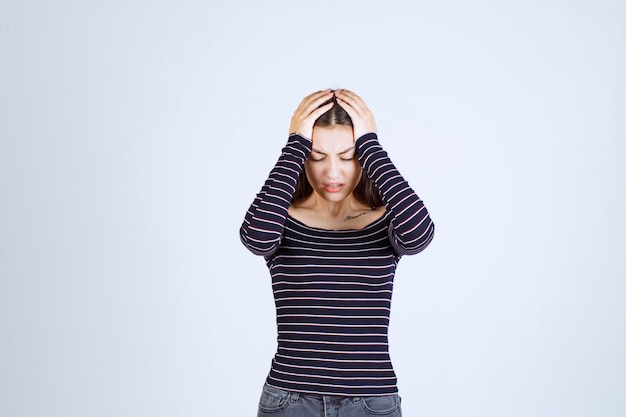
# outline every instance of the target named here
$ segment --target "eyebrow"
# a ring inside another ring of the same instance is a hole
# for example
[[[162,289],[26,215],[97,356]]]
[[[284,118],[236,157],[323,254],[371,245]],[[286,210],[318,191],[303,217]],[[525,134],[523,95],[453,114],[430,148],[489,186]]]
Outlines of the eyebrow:
[[[341,155],[346,153],[350,151],[355,149],[355,146],[351,146],[353,147],[348,148],[343,151],[339,152],[338,155]],[[327,155],[326,153],[319,150],[315,148],[312,148],[312,151],[320,154]]]

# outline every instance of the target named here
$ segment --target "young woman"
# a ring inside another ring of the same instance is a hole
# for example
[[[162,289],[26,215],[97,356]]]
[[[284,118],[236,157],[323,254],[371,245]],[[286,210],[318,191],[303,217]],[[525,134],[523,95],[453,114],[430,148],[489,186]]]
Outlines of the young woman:
[[[246,214],[240,233],[243,244],[255,254],[264,256],[270,272],[277,313],[278,347],[259,404],[258,417],[401,416],[400,400],[388,349],[388,329],[393,280],[397,263],[403,255],[419,253],[433,239],[434,225],[423,203],[400,174],[378,142],[374,117],[362,99],[349,90],[323,90],[305,97],[292,116],[289,139],[269,177]]]

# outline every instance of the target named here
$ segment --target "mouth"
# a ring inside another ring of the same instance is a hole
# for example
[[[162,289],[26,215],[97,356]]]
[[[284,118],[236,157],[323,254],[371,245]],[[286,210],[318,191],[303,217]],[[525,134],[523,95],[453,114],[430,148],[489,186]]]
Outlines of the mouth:
[[[344,184],[338,183],[324,183],[323,186],[324,190],[331,193],[338,192],[344,187]]]

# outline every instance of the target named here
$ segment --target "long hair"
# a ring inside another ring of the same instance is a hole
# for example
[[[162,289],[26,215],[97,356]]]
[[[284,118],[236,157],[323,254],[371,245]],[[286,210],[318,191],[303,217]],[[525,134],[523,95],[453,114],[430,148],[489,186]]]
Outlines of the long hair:
[[[367,175],[365,171],[363,171],[359,181],[356,186],[353,192],[354,196],[362,203],[368,205],[372,210],[384,205],[378,191],[373,182]],[[346,111],[336,102],[334,95],[333,98],[323,103],[320,107],[330,102],[335,104],[315,121],[314,126],[325,127],[331,127],[339,125],[353,127],[352,120]],[[308,180],[304,168],[296,184],[296,189],[292,199],[292,203],[309,195],[314,191]]]

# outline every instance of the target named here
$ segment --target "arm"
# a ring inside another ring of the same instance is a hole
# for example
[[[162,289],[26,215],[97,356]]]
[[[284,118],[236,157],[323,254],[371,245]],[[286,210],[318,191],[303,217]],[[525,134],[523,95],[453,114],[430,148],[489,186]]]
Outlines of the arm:
[[[324,104],[334,93],[330,90],[322,90],[314,93],[304,98],[294,113],[291,119],[289,140],[280,157],[261,190],[257,195],[246,214],[240,230],[240,237],[243,244],[254,254],[265,256],[271,256],[278,248],[282,238],[284,226],[298,178],[303,168],[303,163],[311,151],[311,139],[313,126],[316,119],[332,107],[333,102]]]
[[[269,177],[256,197],[247,212],[240,230],[240,237],[243,244],[253,253],[257,255],[268,256],[275,252],[280,243],[287,214],[294,193],[297,180],[303,168],[303,163],[311,151],[311,141],[298,134],[291,134],[275,166],[270,173]]]
[[[434,225],[424,204],[407,182],[401,175],[379,143],[376,133],[367,133],[357,139],[355,143],[357,156],[367,175],[372,179],[378,190],[387,210],[390,214],[391,221],[389,231],[389,238],[395,250],[399,255],[419,253],[428,246],[434,235]]]
[[[361,97],[348,90],[337,90],[335,94],[339,103],[351,117],[354,127],[356,153],[362,166],[377,188],[388,212],[391,217],[389,236],[390,241],[398,255],[415,254],[425,249],[432,239],[434,234],[434,225],[422,201],[400,174],[378,142],[376,133],[377,129],[373,115]]]

